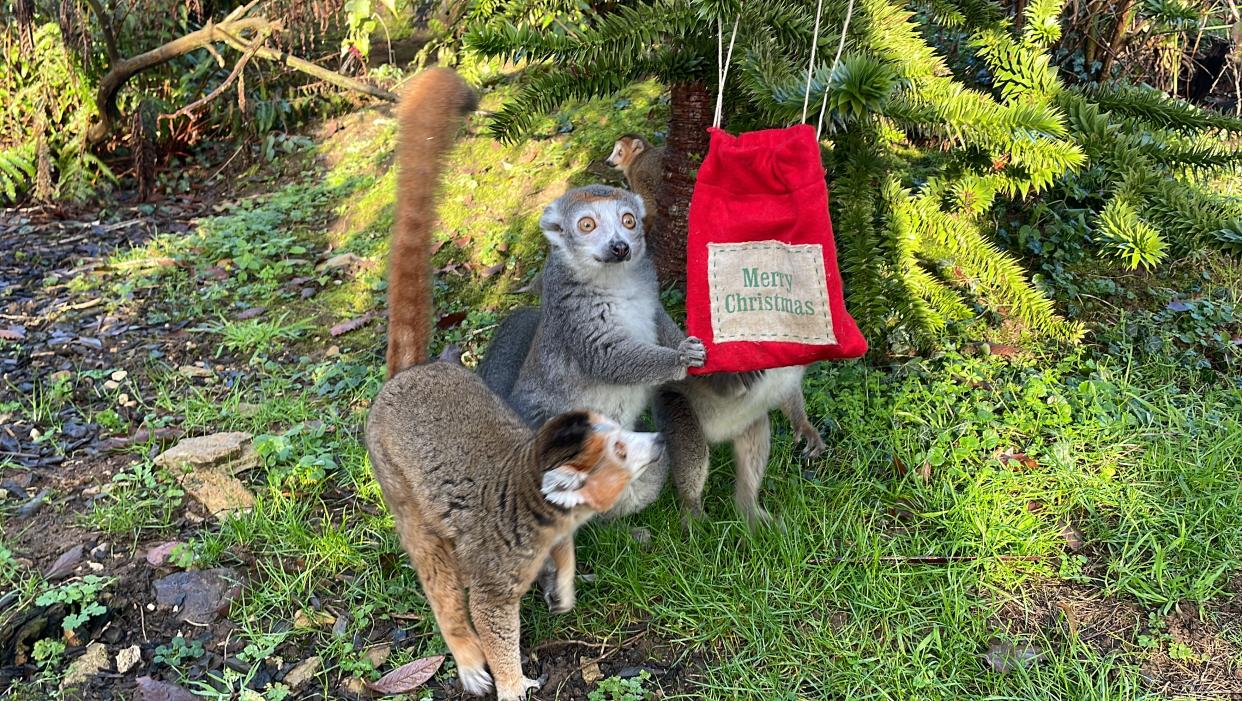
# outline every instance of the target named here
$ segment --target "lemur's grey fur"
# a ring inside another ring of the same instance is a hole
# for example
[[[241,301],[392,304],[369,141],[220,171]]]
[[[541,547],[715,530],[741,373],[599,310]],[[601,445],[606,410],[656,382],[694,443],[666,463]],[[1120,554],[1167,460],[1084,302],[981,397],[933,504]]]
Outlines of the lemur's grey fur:
[[[705,350],[700,340],[686,337],[660,305],[655,267],[648,256],[641,222],[646,210],[640,197],[612,187],[593,185],[572,190],[547,207],[539,223],[551,246],[542,279],[540,316],[524,356],[520,350],[531,318],[525,317],[502,325],[479,370],[486,384],[503,396],[528,423],[536,426],[569,408],[584,407],[614,417],[623,427],[634,428],[660,385],[685,378],[687,368],[704,364]],[[667,476],[668,462],[663,461],[632,483],[608,515],[615,516],[636,512],[657,498]],[[507,368],[513,368],[524,357],[509,393],[501,392],[509,382]]]

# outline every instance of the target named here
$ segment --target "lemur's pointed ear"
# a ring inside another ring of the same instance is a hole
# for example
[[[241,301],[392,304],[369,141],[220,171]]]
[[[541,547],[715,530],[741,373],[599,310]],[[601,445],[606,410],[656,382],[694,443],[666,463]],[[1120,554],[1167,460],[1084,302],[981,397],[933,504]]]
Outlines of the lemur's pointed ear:
[[[647,212],[647,204],[642,196],[635,192],[631,193],[636,201],[637,215],[639,221],[645,220]]]
[[[564,229],[562,225],[563,219],[562,200],[558,198],[544,209],[540,219],[540,227],[547,239],[554,245],[559,245],[565,233]]]
[[[586,475],[572,466],[562,465],[543,473],[541,491],[549,502],[566,509],[571,509],[585,502],[584,495],[579,491],[586,481]]]
[[[541,427],[536,437],[539,460],[544,470],[541,480],[541,491],[549,502],[565,509],[571,509],[583,503],[586,499],[579,491],[586,482],[586,473],[597,458],[598,447],[593,445],[594,421],[590,413],[583,410],[574,410],[554,417]]]

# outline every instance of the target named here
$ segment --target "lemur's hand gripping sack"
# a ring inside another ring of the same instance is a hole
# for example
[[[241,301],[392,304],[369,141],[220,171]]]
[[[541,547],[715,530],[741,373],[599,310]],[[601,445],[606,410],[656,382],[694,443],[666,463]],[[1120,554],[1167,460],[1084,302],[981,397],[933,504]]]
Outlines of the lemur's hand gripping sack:
[[[718,128],[711,129],[710,149],[700,169],[690,207],[687,252],[687,332],[702,339],[708,349],[706,364],[690,373],[737,372],[807,364],[821,360],[856,358],[866,353],[867,343],[845,307],[829,213],[827,187],[814,125],[803,125],[732,135]]]

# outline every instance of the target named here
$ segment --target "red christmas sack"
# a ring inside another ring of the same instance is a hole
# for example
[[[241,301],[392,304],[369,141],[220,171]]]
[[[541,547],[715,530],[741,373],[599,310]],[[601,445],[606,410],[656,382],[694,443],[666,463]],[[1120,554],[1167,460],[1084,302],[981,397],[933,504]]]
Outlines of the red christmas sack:
[[[828,206],[828,195],[815,127],[806,123],[785,128],[757,131],[734,136],[719,128],[710,128],[710,149],[699,171],[690,206],[687,252],[687,334],[701,338],[708,349],[705,366],[690,369],[690,374],[749,371],[808,364],[822,360],[857,358],[867,353],[867,343],[845,307]]]

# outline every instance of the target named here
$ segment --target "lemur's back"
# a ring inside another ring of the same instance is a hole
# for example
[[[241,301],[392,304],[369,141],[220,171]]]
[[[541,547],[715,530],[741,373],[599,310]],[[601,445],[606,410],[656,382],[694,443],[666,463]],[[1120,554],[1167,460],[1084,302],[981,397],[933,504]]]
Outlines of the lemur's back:
[[[505,468],[514,460],[513,447],[530,441],[530,429],[511,411],[500,403],[474,373],[454,363],[434,362],[406,369],[384,385],[375,400],[367,422],[366,441],[376,475],[394,511],[411,503],[454,532],[443,535],[458,538],[479,521],[470,513],[494,509],[495,493],[509,471]]]

